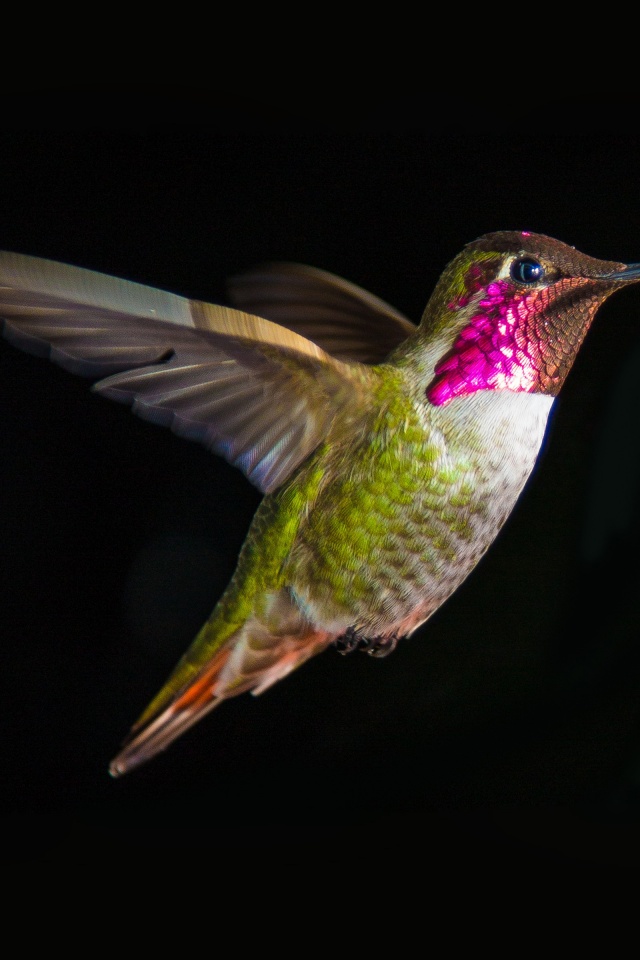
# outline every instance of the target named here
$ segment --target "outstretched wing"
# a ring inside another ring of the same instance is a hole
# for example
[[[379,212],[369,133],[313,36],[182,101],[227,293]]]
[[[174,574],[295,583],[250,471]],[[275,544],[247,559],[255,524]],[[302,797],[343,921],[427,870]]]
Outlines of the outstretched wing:
[[[416,330],[415,325],[395,308],[356,285],[326,271],[295,263],[268,263],[231,278],[228,282],[229,295],[232,303],[241,309],[267,318],[313,341],[334,357],[344,361],[358,361],[371,364],[382,362],[390,352]]]
[[[329,427],[344,405],[357,406],[362,374],[326,353],[321,347],[293,331],[236,309],[204,303],[99,273],[38,258],[0,252],[0,316],[5,337],[22,349],[48,357],[76,374],[102,378],[93,388],[106,396],[132,404],[134,411],[144,418],[170,426],[177,434],[202,442],[235,465],[264,493],[275,490],[326,436]]]

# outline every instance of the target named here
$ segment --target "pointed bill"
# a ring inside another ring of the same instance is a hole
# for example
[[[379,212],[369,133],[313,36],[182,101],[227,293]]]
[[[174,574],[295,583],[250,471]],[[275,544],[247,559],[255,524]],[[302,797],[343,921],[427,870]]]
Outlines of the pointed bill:
[[[607,279],[616,280],[623,282],[634,282],[640,279],[640,264],[629,264],[620,270],[608,275]]]

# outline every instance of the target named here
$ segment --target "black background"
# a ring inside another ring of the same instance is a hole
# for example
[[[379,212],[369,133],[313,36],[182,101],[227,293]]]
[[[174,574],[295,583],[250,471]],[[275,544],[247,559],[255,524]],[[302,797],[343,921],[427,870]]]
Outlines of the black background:
[[[516,510],[488,555],[456,595],[411,639],[385,660],[325,653],[261,697],[230,700],[143,769],[115,782],[106,769],[127,729],[170,672],[226,585],[259,497],[242,475],[202,449],[89,392],[89,383],[0,342],[1,709],[2,837],[6,855],[30,863],[122,857],[215,859],[218,864],[272,857],[318,861],[366,859],[377,865],[428,861],[432,870],[609,868],[634,864],[640,851],[640,563],[638,557],[640,458],[640,289],[621,292],[601,310],[556,406],[543,456]],[[553,235],[596,257],[640,261],[640,138],[628,135],[615,112],[592,110],[587,125],[577,108],[565,125],[523,130],[512,113],[489,125],[454,103],[440,105],[436,116],[407,98],[306,108],[212,92],[60,90],[6,99],[0,141],[0,247],[73,263],[206,300],[225,302],[225,277],[265,259],[291,259],[330,270],[376,293],[417,321],[442,268],[466,242],[489,230],[525,229]]]

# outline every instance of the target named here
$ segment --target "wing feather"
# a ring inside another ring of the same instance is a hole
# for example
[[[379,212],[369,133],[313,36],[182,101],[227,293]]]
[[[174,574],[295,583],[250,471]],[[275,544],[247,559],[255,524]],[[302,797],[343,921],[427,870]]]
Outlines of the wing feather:
[[[75,373],[100,379],[93,388],[107,397],[131,404],[134,412],[185,437],[199,441],[237,465],[262,492],[270,492],[284,481],[323,439],[346,404],[352,411],[362,400],[361,386],[367,370],[359,364],[346,365],[294,330],[237,309],[200,302],[88,270],[12,253],[0,253],[0,316],[5,337],[23,349],[45,356]]]
[[[373,364],[382,362],[395,347],[415,331],[415,325],[391,305],[356,285],[328,272],[296,263],[268,263],[233,277],[228,282],[229,295],[235,306],[273,321],[298,333],[319,345],[337,359]]]

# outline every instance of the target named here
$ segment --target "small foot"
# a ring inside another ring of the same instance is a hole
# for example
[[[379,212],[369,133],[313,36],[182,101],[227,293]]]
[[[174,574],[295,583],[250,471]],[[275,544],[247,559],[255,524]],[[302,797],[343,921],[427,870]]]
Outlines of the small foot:
[[[335,640],[333,644],[336,650],[343,655],[359,650],[375,657],[385,657],[395,649],[399,639],[396,635],[387,636],[367,637],[359,633],[357,629],[352,627],[347,630],[343,635]]]
[[[344,634],[336,639],[333,644],[336,650],[343,655],[351,653],[361,647],[363,639],[357,632],[355,628],[351,627]]]

